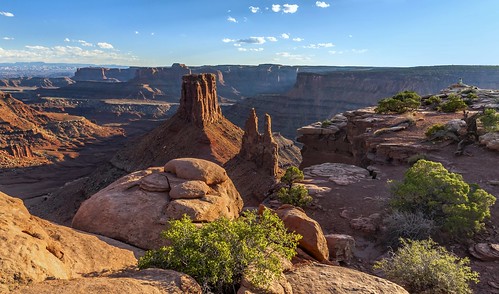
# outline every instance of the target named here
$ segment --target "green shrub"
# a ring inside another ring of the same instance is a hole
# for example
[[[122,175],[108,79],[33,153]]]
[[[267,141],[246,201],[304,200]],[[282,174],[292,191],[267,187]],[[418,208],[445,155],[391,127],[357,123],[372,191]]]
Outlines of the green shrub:
[[[455,94],[451,94],[447,97],[447,101],[444,102],[440,104],[440,110],[447,113],[450,113],[462,110],[465,110],[467,107],[467,105],[463,99],[459,96]]]
[[[492,132],[499,131],[499,113],[497,113],[495,109],[485,109],[483,115],[478,118],[482,122],[483,126],[487,132]]]
[[[473,100],[474,100],[478,99],[478,95],[475,93],[471,92],[467,94],[467,98]]]
[[[323,122],[322,120],[321,127],[322,128],[326,128],[332,125],[332,122],[329,120],[324,120]]]
[[[442,99],[438,96],[432,96],[425,100],[424,99],[424,104],[428,106],[431,106],[433,109],[437,109],[440,105],[442,101]]]
[[[246,212],[239,219],[232,221],[222,218],[198,228],[186,215],[180,220],[169,221],[169,228],[161,234],[168,240],[170,245],[156,250],[147,251],[144,257],[140,258],[138,265],[140,269],[151,267],[170,269],[189,274],[204,288],[205,292],[225,293],[234,290],[244,276],[255,285],[264,289],[268,287],[270,282],[280,276],[282,269],[281,258],[291,259],[296,253],[295,249],[301,236],[293,233],[288,233],[282,221],[271,210],[264,210],[260,216],[254,211]]]
[[[470,267],[468,258],[460,258],[449,252],[444,247],[438,246],[435,242],[431,240],[414,241],[401,239],[402,247],[395,253],[391,252],[391,257],[375,263],[374,268],[382,271],[388,279],[403,286],[411,293],[439,294],[450,293],[473,293],[469,286],[470,282],[478,283],[478,273],[473,271]]]
[[[433,219],[439,228],[455,236],[461,233],[470,235],[480,230],[484,227],[484,222],[485,218],[490,217],[490,206],[494,204],[496,200],[494,196],[481,189],[475,184],[468,185],[459,174],[452,173],[445,169],[442,164],[421,159],[406,171],[403,181],[394,185],[392,190],[393,196],[390,202],[391,207],[395,210],[413,213],[421,212],[428,219]]]
[[[438,124],[438,123],[429,127],[425,133],[426,137],[428,138],[432,138],[437,132],[441,132],[445,130],[445,126],[442,124]]]
[[[421,97],[417,93],[413,91],[403,91],[391,97],[382,99],[378,103],[378,105],[375,110],[376,113],[403,113],[417,109],[420,105],[421,101]]]
[[[303,207],[309,204],[313,199],[308,193],[308,190],[304,186],[294,183],[304,179],[303,172],[296,167],[291,167],[286,170],[285,175],[281,178],[281,182],[287,186],[282,188],[277,192],[277,196],[280,201],[284,203],[289,204],[296,206]]]
[[[386,235],[385,237],[388,243],[396,246],[401,238],[405,238],[413,240],[419,240],[428,239],[436,229],[435,223],[432,219],[428,219],[423,213],[419,212],[414,213],[410,212],[406,212],[394,211],[385,218],[384,222],[386,229]]]

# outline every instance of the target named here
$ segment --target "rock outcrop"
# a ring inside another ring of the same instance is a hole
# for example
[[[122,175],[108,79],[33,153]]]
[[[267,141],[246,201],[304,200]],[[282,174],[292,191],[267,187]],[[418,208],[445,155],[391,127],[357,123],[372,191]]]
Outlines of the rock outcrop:
[[[41,294],[64,293],[78,294],[97,293],[119,294],[126,293],[157,294],[165,293],[172,294],[202,294],[202,289],[193,278],[187,275],[170,270],[156,269],[151,268],[139,271],[127,271],[119,273],[94,277],[80,278],[68,280],[50,280],[40,283],[23,287],[11,293],[14,294]]]
[[[490,133],[485,134],[481,136],[480,136],[479,140],[480,144],[485,145],[488,149],[496,151],[499,151],[499,132],[492,132]]]
[[[49,279],[71,279],[98,272],[120,270],[129,266],[134,266],[137,261],[132,251],[117,248],[102,242],[103,238],[75,231],[69,228],[56,225],[31,215],[24,206],[20,199],[14,198],[0,192],[0,238],[2,242],[0,249],[0,292],[11,290],[21,285],[39,282]]]
[[[349,294],[353,293],[366,294],[408,294],[408,292],[396,284],[381,278],[377,277],[347,268],[336,266],[332,266],[313,263],[298,266],[285,274],[287,279],[291,285],[294,293],[326,293]]]
[[[188,122],[191,122],[197,126],[203,127],[202,126],[215,123],[221,120],[222,114],[220,107],[218,103],[218,98],[216,90],[216,77],[212,74],[201,74],[197,75],[185,75],[182,79],[182,89],[179,109],[177,112],[178,116]]]
[[[275,212],[284,223],[285,227],[291,232],[295,232],[303,236],[303,238],[299,240],[299,246],[308,254],[320,262],[328,262],[329,258],[329,251],[327,242],[320,225],[314,220],[307,216],[305,212],[300,208],[295,207],[291,205],[285,204],[276,210]]]
[[[278,156],[279,156],[278,149],[278,145],[274,139],[271,128],[271,118],[267,113],[265,116],[265,124],[264,133],[260,135],[258,128],[258,119],[255,110],[252,109],[245,125],[244,134],[242,140],[241,155],[247,160],[254,162],[258,167],[263,169],[268,172],[271,176],[276,177],[279,171]]]
[[[352,259],[353,255],[353,251],[355,247],[355,240],[352,236],[348,235],[340,234],[330,234],[325,236],[328,246],[331,259],[337,261],[342,261],[348,263]]]
[[[73,227],[84,231],[96,233],[129,243],[141,248],[150,249],[156,248],[164,244],[161,234],[169,220],[179,219],[185,214],[195,222],[210,222],[222,217],[233,219],[238,217],[243,206],[243,202],[238,192],[227,175],[226,171],[215,163],[204,160],[191,158],[180,158],[168,162],[163,168],[155,167],[135,172],[123,177],[91,197],[82,204],[75,216],[72,223]]]
[[[479,243],[470,247],[469,250],[470,254],[476,258],[483,261],[499,261],[499,244],[483,243]]]

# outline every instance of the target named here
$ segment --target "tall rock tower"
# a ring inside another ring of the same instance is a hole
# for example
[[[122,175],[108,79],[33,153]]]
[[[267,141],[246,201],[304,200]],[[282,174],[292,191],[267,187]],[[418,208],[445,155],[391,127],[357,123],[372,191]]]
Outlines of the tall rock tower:
[[[270,176],[277,177],[279,169],[278,162],[278,145],[273,137],[271,129],[271,118],[267,113],[265,116],[265,126],[264,133],[260,134],[258,131],[258,118],[256,115],[255,108],[251,109],[250,114],[245,124],[244,134],[242,140],[242,145],[240,155],[244,157],[247,160],[254,162],[259,168],[263,168]]]
[[[198,74],[184,75],[182,79],[182,89],[181,93],[180,106],[177,113],[181,118],[200,127],[220,121],[223,117],[220,106],[219,107],[216,86],[216,76],[212,74],[203,73],[205,74]]]

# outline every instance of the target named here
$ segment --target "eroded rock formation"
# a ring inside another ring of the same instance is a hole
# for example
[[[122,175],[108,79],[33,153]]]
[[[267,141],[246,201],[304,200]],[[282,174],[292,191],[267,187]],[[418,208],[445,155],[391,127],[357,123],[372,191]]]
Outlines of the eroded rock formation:
[[[255,109],[252,109],[245,125],[245,130],[242,140],[241,154],[245,159],[253,162],[260,168],[262,168],[272,176],[276,177],[279,170],[279,160],[278,145],[273,137],[271,127],[271,118],[267,113],[265,116],[265,124],[264,133],[260,135],[258,128],[258,119],[256,115]]]
[[[192,158],[181,158],[172,160],[163,167],[155,167],[132,173],[122,178],[95,194],[83,203],[74,217],[72,225],[78,229],[103,235],[129,243],[142,248],[151,249],[156,248],[164,244],[161,234],[168,220],[179,219],[186,213],[194,222],[209,222],[222,217],[232,219],[237,218],[244,205],[240,195],[222,167],[210,161]]]

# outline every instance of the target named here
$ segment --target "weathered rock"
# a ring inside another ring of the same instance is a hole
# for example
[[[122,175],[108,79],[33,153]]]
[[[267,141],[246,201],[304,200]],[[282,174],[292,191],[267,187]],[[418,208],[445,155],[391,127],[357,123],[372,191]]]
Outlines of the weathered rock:
[[[294,293],[324,293],[347,294],[355,293],[364,294],[408,294],[408,292],[401,287],[387,280],[347,268],[313,263],[314,264],[299,265],[285,274],[289,283],[290,283]]]
[[[338,185],[347,185],[359,182],[360,181],[369,178],[369,170],[353,165],[338,163],[324,163],[322,164],[308,167],[303,170],[307,178],[317,178],[315,177],[327,178],[331,182],[333,182]]]
[[[367,217],[361,217],[353,219],[350,221],[350,225],[353,229],[362,231],[366,233],[373,233],[377,231],[380,225],[381,221],[381,215],[378,213],[374,213]]]
[[[212,162],[206,160],[194,158],[181,158],[179,159],[174,159],[168,162],[164,167],[164,172],[170,172],[174,174],[178,177],[184,179],[195,180],[199,180],[204,182],[209,185],[221,183],[229,179],[226,172],[223,168],[216,164]]]
[[[194,222],[210,222],[223,216],[232,219],[238,217],[244,203],[232,182],[227,176],[224,169],[208,160],[188,159],[174,159],[165,165],[166,168],[155,167],[135,172],[121,178],[104,189],[95,194],[83,203],[73,219],[72,226],[81,230],[96,233],[127,242],[141,248],[152,249],[163,245],[164,241],[160,235],[168,220],[179,219],[186,213]],[[162,189],[150,188],[150,183],[158,183]],[[165,190],[167,177],[171,190]],[[142,188],[145,182],[149,183],[147,189]],[[163,170],[175,172],[175,174]]]
[[[51,280],[21,288],[13,292],[21,294],[48,294],[57,293],[66,294],[108,293],[111,294],[133,293],[150,294],[188,294],[202,294],[201,288],[194,279],[187,275],[170,270],[154,269],[151,268],[139,271],[127,271],[122,273],[98,277],[81,278],[69,280]]]
[[[154,192],[163,192],[168,191],[171,189],[168,177],[165,173],[153,173],[141,179],[140,184],[140,188],[147,191]]]
[[[328,246],[330,257],[332,259],[339,261],[349,262],[353,256],[353,250],[355,247],[355,241],[353,237],[348,235],[340,234],[330,234],[325,236]]]
[[[483,261],[498,261],[499,259],[499,244],[482,243],[478,243],[470,247],[469,250],[470,254],[479,259]]]
[[[277,214],[283,221],[287,229],[292,232],[296,232],[304,237],[299,242],[299,246],[316,259],[321,262],[327,262],[329,258],[329,252],[327,243],[321,227],[316,221],[307,216],[305,212],[300,208],[295,207],[291,205],[283,205],[275,211]]]
[[[187,181],[173,186],[169,194],[171,199],[190,199],[201,198],[207,195],[210,188],[205,182],[196,180],[194,181]]]
[[[255,109],[252,109],[245,125],[245,130],[242,140],[242,145],[240,154],[247,160],[254,162],[259,168],[262,168],[272,176],[277,176],[279,169],[278,157],[279,157],[278,145],[274,139],[271,128],[271,118],[267,113],[265,116],[265,130],[263,134],[260,134],[258,130],[258,119],[256,115]]]
[[[99,237],[81,233],[66,227],[59,226],[30,215],[20,199],[14,198],[0,192],[0,238],[2,246],[0,246],[0,292],[2,293],[19,285],[40,282],[46,279],[69,279],[96,272],[119,270],[129,266],[135,265],[137,261],[132,251],[117,248],[101,241]]]
[[[177,113],[186,120],[200,126],[217,122],[223,117],[218,101],[218,97],[216,91],[216,76],[213,74],[192,74],[183,76],[182,81],[182,89],[180,103],[180,107]]]
[[[480,144],[485,145],[487,148],[492,150],[499,151],[499,132],[490,132],[492,133],[488,133],[479,137]]]
[[[250,283],[245,279],[241,282],[241,286],[237,292],[237,294],[293,294],[293,290],[290,283],[287,281],[286,277],[283,273],[278,279],[272,281],[269,286],[265,289],[261,289],[257,288]]]

